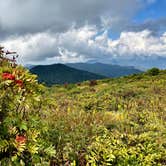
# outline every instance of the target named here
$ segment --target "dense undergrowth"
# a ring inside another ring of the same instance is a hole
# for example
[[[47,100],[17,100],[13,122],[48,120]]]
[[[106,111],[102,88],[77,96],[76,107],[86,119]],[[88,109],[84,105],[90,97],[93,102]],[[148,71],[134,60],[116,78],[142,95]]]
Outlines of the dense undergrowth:
[[[4,53],[1,52],[0,66],[1,64],[0,73],[0,165],[4,166],[9,165],[29,165],[58,166],[62,165],[81,166],[105,166],[109,165],[126,166],[141,166],[166,165],[166,71],[159,71],[156,69],[150,70],[144,74],[134,75],[113,79],[109,79],[73,84],[65,84],[64,86],[56,85],[50,88],[43,87],[37,83],[36,77],[23,68],[4,58]]]

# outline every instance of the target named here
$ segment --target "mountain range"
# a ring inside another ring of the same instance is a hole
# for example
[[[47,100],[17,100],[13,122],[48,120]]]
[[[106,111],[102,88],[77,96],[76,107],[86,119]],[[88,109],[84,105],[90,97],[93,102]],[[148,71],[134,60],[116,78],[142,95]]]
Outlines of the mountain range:
[[[166,57],[162,56],[152,55],[151,56],[147,55],[143,55],[139,56],[140,55],[135,55],[132,57],[133,56],[129,57],[131,56],[125,56],[113,57],[108,60],[109,59],[100,59],[100,62],[105,64],[109,64],[125,66],[131,66],[131,65],[136,67],[138,69],[142,69],[146,70],[154,67],[161,69],[166,69]]]
[[[128,75],[135,73],[136,75],[136,73],[140,73],[141,71],[131,66],[125,66],[115,65],[99,63],[67,63],[69,64],[64,64],[70,67],[75,68],[81,70],[87,71],[93,73],[105,76],[110,78],[111,76],[111,78],[123,76]]]
[[[44,83],[49,86],[55,84],[75,83],[84,81],[89,80],[94,80],[107,78],[111,78],[123,76],[136,73],[140,73],[141,71],[132,67],[126,67],[122,66],[105,64],[99,63],[92,63],[94,64],[88,63],[70,63],[66,64],[62,64],[42,65],[34,66],[29,70],[34,74],[38,75],[38,81]]]
[[[55,84],[56,84],[75,83],[84,81],[89,80],[93,80],[107,78],[104,76],[92,73],[85,71],[80,70],[69,67],[63,64],[55,64],[51,65],[42,65],[36,66],[30,69],[31,72],[37,75],[38,75],[38,81],[44,83],[49,86]]]

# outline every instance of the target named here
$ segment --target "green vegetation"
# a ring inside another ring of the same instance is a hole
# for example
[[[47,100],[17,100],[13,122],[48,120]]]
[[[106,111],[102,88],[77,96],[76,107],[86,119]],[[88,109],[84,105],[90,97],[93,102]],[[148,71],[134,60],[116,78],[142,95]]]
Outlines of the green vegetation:
[[[41,111],[41,95],[45,88],[36,81],[36,76],[31,74],[26,70],[20,66],[15,65],[15,57],[11,60],[5,57],[5,54],[2,48],[0,48],[0,165],[3,166],[34,165],[40,163],[44,165],[48,165],[50,161],[51,157],[53,157],[55,153],[55,150],[52,143],[45,140],[44,134],[49,131],[49,127],[42,117],[45,115],[44,111],[45,110]]]
[[[116,79],[108,79],[97,81],[97,85],[91,86],[91,83],[87,82],[77,85],[73,85],[69,87],[55,86],[48,90],[45,95],[50,97],[50,99],[55,99],[52,106],[53,113],[51,115],[52,124],[56,132],[60,133],[60,138],[62,138],[58,145],[64,148],[61,152],[63,157],[57,156],[57,160],[62,157],[64,162],[75,159],[77,166],[84,162],[82,165],[109,165],[134,165],[162,165],[166,164],[166,135],[165,131],[166,127],[165,117],[166,105],[166,71],[161,71],[158,75],[151,77],[148,72],[144,74],[134,75]],[[65,148],[68,149],[66,154]],[[56,112],[53,111],[56,107]]]
[[[88,81],[76,84],[57,85],[47,88],[37,83],[36,77],[20,66],[15,65],[12,61],[4,58],[4,54],[1,50],[0,63],[0,156],[0,165],[4,166],[9,165],[13,166],[17,165],[24,166],[39,166],[55,165],[62,166],[68,165],[75,166],[105,166],[109,165],[118,166],[143,166],[166,165],[166,71],[159,71],[159,73],[152,76],[149,72],[145,73],[132,75],[115,79],[106,79],[95,81]]]
[[[154,76],[159,74],[160,72],[161,71],[157,68],[151,68],[153,69],[149,69],[147,72],[149,75]]]

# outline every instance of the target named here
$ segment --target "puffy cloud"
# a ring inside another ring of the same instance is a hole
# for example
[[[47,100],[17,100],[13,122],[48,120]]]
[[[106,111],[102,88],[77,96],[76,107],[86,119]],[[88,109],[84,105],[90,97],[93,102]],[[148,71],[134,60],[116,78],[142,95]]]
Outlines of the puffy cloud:
[[[6,39],[3,43],[3,45],[12,50],[17,51],[21,55],[23,60],[22,63],[32,63],[36,64],[47,63],[55,63],[60,62],[64,63],[73,62],[82,62],[92,60],[103,62],[107,62],[113,63],[115,60],[120,63],[125,60],[133,60],[134,58],[147,59],[147,57],[161,57],[166,58],[166,33],[164,33],[160,36],[154,36],[152,32],[148,30],[137,32],[122,32],[119,39],[113,40],[109,38],[107,31],[100,33],[96,27],[92,26],[86,26],[77,29],[73,28],[63,33],[55,33],[55,34],[51,32],[39,33],[32,35],[26,35],[23,37]]]
[[[144,55],[148,56],[155,55],[162,56],[166,57],[166,44],[165,39],[166,41],[166,37],[165,33],[158,37],[159,36],[153,36],[153,34],[152,32],[148,30],[143,30],[145,31],[137,32],[122,32],[119,39],[114,41],[110,41],[110,47],[114,49],[115,52],[119,55],[125,56]]]

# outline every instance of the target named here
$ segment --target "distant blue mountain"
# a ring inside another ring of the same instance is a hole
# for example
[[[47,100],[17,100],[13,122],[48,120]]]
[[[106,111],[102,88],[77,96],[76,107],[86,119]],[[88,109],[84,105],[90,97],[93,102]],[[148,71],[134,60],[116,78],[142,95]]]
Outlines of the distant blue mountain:
[[[154,55],[136,55],[132,56],[122,56],[112,57],[111,55],[109,59],[105,59],[93,60],[88,61],[88,63],[92,63],[99,62],[106,64],[118,65],[123,66],[133,66],[138,69],[145,70],[155,67],[162,69],[166,69],[166,57]]]
[[[142,72],[143,71],[133,68],[135,67],[130,66],[126,66],[114,65],[99,63],[66,63],[68,64],[64,64],[66,65],[73,68],[86,71],[97,74],[106,76],[107,77],[117,77],[133,74]]]

